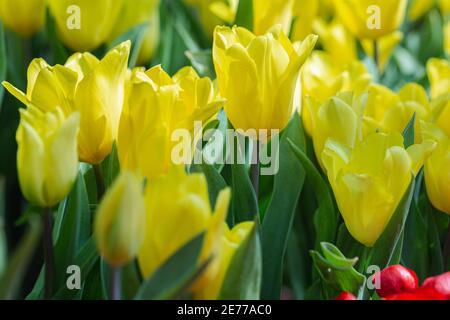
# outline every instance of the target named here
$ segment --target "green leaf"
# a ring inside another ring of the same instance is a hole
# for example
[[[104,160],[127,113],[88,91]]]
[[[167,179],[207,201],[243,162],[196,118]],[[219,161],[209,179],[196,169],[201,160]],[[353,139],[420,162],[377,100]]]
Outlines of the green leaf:
[[[404,143],[404,147],[407,148],[413,145],[415,140],[415,135],[414,128],[415,124],[416,114],[414,113],[411,119],[408,123],[404,131],[403,130]]]
[[[239,2],[238,11],[237,9],[235,24],[241,27],[247,28],[247,29],[252,31],[253,29],[253,0],[240,0]]]
[[[140,51],[145,38],[146,33],[149,27],[149,23],[145,22],[147,23],[142,23],[137,25],[126,32],[113,41],[109,47],[108,51],[125,41],[130,40],[132,45],[129,60],[129,68],[135,68],[137,60],[139,56]]]
[[[119,173],[120,169],[120,165],[118,157],[118,152],[116,144],[113,144],[113,147],[111,153],[102,163],[102,171],[104,176],[103,176],[105,184],[105,187],[108,188],[112,185]]]
[[[312,263],[308,254],[308,246],[305,240],[306,235],[299,232],[294,227],[291,231],[291,235],[288,244],[286,255],[286,271],[289,278],[290,287],[292,288],[295,298],[301,300],[305,299],[307,288],[311,281],[311,272],[310,267]]]
[[[185,53],[186,57],[187,57],[193,66],[200,76],[204,77],[208,77],[212,79],[216,79],[215,70],[212,58],[212,53],[210,49],[205,49],[207,50],[187,51]]]
[[[332,193],[327,183],[319,172],[303,151],[294,145],[292,141],[288,140],[293,151],[302,164],[306,174],[306,183],[312,186],[315,192],[318,205],[318,208],[314,215],[314,222],[316,234],[316,247],[318,247],[319,243],[326,241],[330,242],[335,240],[338,215],[335,210]]]
[[[346,258],[338,248],[329,243],[321,243],[321,248],[322,254],[314,250],[310,252],[315,267],[325,284],[326,284],[338,291],[345,291],[353,293],[356,296],[361,297],[364,291],[366,280],[365,276],[356,271],[353,267],[356,263],[358,259],[356,258],[350,259]]]
[[[245,164],[241,164],[236,161],[231,165],[231,173],[232,195],[230,209],[234,220],[234,224],[247,221],[252,221],[259,214],[257,198],[251,181]],[[239,160],[243,156],[240,144],[236,142],[236,153]]]
[[[79,251],[77,255],[73,261],[72,265],[76,265],[80,267],[81,279],[82,284],[84,283],[90,272],[93,268],[99,259],[95,240],[92,236],[83,246]],[[80,294],[80,290],[69,290],[65,280],[60,286],[58,290],[52,299],[74,299]]]
[[[257,221],[252,231],[244,242],[240,246],[235,253],[231,261],[224,279],[219,297],[220,300],[258,300],[260,296],[262,273],[262,262],[260,238]]]
[[[426,222],[422,213],[417,205],[413,200],[411,207],[411,211],[405,224],[404,237],[404,246],[403,259],[406,265],[417,273],[418,277],[422,280],[429,275],[428,270],[428,256],[429,252],[428,243],[428,230]]]
[[[90,272],[89,272],[84,283],[81,294],[83,300],[102,300],[106,299],[103,293],[102,281],[101,280],[100,262],[98,259]]]
[[[4,176],[0,176],[0,275],[1,275],[5,268],[7,264],[7,244],[5,231],[4,227],[5,201],[5,181],[3,177]]]
[[[204,232],[186,244],[167,260],[151,275],[143,283],[135,297],[138,300],[159,300],[174,299],[196,279],[204,270],[208,261],[200,266],[198,266],[198,261],[203,244],[204,236]]]
[[[33,256],[35,250],[40,241],[41,232],[42,230],[40,221],[38,217],[30,218],[28,231],[27,232],[20,242],[17,248],[14,252],[6,268],[0,277],[0,299],[8,300],[11,299],[16,299],[20,289],[22,281],[26,273],[29,264]]]
[[[7,71],[7,65],[8,67],[7,61],[6,46],[5,35],[2,22],[0,18],[0,111],[1,113],[2,104],[4,93],[4,88],[1,84],[5,79],[6,81]]]
[[[401,237],[410,208],[414,192],[415,182],[413,178],[410,185],[408,188],[384,231],[371,250],[370,255],[370,264],[379,266],[381,269],[389,266],[393,258],[397,244]]]
[[[227,185],[225,181],[218,171],[211,165],[204,163],[198,165],[192,165],[190,169],[190,173],[203,173],[206,178],[208,186],[208,190],[210,203],[212,208],[215,208],[217,198],[220,191],[227,187]]]
[[[366,251],[366,247],[354,239],[350,234],[344,223],[342,223],[339,228],[336,242],[341,251],[346,256],[360,257],[364,256],[364,252]],[[359,271],[364,272],[364,265],[363,267],[360,260],[360,264],[358,268]]]
[[[133,299],[136,295],[141,285],[141,277],[137,261],[136,260],[123,267],[121,272],[122,284],[122,299],[127,300]]]
[[[74,187],[67,199],[67,203],[64,207],[64,211],[58,213],[64,215],[61,218],[61,223],[59,235],[56,242],[54,252],[55,250],[56,283],[58,287],[65,282],[67,267],[74,264],[74,261],[79,251],[85,243],[89,240],[91,232],[91,217],[89,208],[88,197],[83,176],[80,172]]]
[[[302,125],[299,116],[295,115],[289,124],[281,138],[278,154],[279,160],[279,170],[275,177],[272,198],[263,219],[262,226],[263,273],[263,281],[261,299],[279,299],[281,290],[282,274],[284,257],[297,204],[303,185],[305,177],[304,169],[291,148],[288,139],[292,141],[297,147],[304,148],[305,144]]]
[[[69,56],[67,51],[59,39],[56,28],[56,24],[52,14],[51,15],[50,10],[47,10],[45,32],[48,42],[50,46],[50,50],[52,54],[54,64],[64,64]]]

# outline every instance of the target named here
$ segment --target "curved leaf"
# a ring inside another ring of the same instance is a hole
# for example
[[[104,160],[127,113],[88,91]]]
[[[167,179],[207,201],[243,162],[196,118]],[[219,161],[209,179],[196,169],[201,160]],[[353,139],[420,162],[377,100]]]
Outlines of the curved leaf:
[[[288,139],[292,141],[296,146],[303,148],[305,144],[302,125],[299,116],[295,115],[282,136],[278,152],[279,158],[279,171],[275,177],[274,184],[274,189],[271,200],[262,222],[263,277],[263,282],[261,296],[262,299],[279,299],[281,290],[283,263],[286,249],[289,238],[297,203],[302,189],[305,177],[304,169],[291,148]]]
[[[332,193],[325,180],[314,165],[302,150],[297,147],[289,140],[290,145],[295,154],[302,164],[306,173],[306,182],[310,183],[314,189],[318,205],[319,206],[314,215],[314,222],[316,234],[316,248],[322,241],[327,241],[329,242],[334,241],[336,234],[336,229],[338,217],[334,205]]]
[[[204,233],[202,233],[189,242],[179,250],[164,263],[151,275],[144,281],[135,297],[136,300],[163,300],[176,298],[180,293],[190,285],[193,280],[199,276],[209,262],[207,260],[203,265],[198,266],[198,259],[203,245]]]
[[[235,253],[231,261],[224,280],[219,297],[222,300],[258,300],[260,296],[261,283],[262,277],[262,271],[261,250],[260,237],[257,224],[255,224],[254,228],[245,241],[240,246]]]

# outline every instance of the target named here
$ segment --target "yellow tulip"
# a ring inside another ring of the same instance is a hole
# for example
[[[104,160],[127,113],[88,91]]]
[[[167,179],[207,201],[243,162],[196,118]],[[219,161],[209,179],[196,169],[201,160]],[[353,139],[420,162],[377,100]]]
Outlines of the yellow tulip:
[[[320,164],[322,165],[321,156],[327,140],[332,139],[350,148],[354,147],[355,143],[362,138],[362,118],[367,99],[367,95],[357,96],[354,97],[352,93],[341,93],[322,104],[318,103],[311,98],[306,99],[309,110],[312,120],[312,135],[315,153]]]
[[[377,39],[393,32],[399,28],[404,19],[407,4],[407,0],[379,0],[375,1],[371,0],[334,0],[334,4],[336,11],[338,17],[355,36],[360,39]]]
[[[111,152],[112,146],[117,134],[124,97],[124,88],[131,42],[127,41],[113,49],[100,61],[90,53],[77,53],[70,57],[64,66],[58,65],[51,67],[42,59],[35,59],[30,65],[28,71],[28,86],[25,94],[7,82],[2,83],[6,89],[25,105],[34,105],[44,111],[50,111],[60,106],[66,115],[79,110],[81,117],[78,149],[80,160],[93,164],[98,164]]]
[[[443,130],[446,135],[450,137],[450,94],[441,96],[437,99],[433,100],[431,104],[431,110],[429,120],[434,123],[442,130]]]
[[[450,0],[439,0],[439,8],[443,16],[445,16],[449,14],[450,12]]]
[[[171,137],[175,129],[187,129],[193,137],[198,133],[194,131],[194,121],[202,121],[205,126],[207,121],[217,113],[223,104],[223,100],[219,98],[213,82],[208,78],[200,78],[192,67],[183,68],[172,78],[158,65],[145,72],[138,70],[134,71],[129,82],[119,131],[118,144],[118,150],[121,167],[140,173],[150,179],[167,172],[172,165],[171,156],[175,143]]]
[[[333,57],[334,65],[347,64],[352,62],[358,60],[358,55],[356,39],[353,36],[337,19],[328,24],[321,20],[316,20],[313,25],[314,31],[319,35],[319,39],[325,51]]]
[[[282,29],[285,34],[289,34],[293,17],[293,10],[294,0],[273,0],[269,1],[259,0],[253,0],[253,30],[256,35],[262,35],[268,32],[276,25],[281,25]]]
[[[395,31],[378,39],[379,61],[379,70],[383,71],[392,54],[394,50],[403,38],[403,33],[399,31]],[[368,56],[373,57],[374,55],[374,45],[373,41],[365,39],[361,41],[363,48]]]
[[[60,37],[64,44],[70,48],[77,51],[90,51],[98,47],[106,41],[120,15],[123,2],[123,0],[48,0],[48,4],[52,14],[54,16]]]
[[[433,8],[434,5],[436,0],[413,0],[412,3],[409,8],[408,14],[408,18],[411,20],[416,20],[420,18]]]
[[[143,180],[138,179],[136,176],[129,172],[123,171],[119,176],[105,195],[99,206],[95,217],[94,228],[94,234],[99,252],[106,261],[113,267],[120,267],[128,263],[137,256],[145,237],[145,204],[143,192]]]
[[[201,24],[205,31],[208,36],[212,36],[214,31],[215,27],[219,25],[229,24],[233,24],[235,20],[238,7],[239,3],[239,0],[183,0],[189,5],[195,7],[198,11]]]
[[[231,262],[237,250],[240,246],[247,238],[254,227],[254,222],[244,222],[234,226],[232,230],[230,230],[227,224],[224,224],[224,234],[221,240],[221,249],[218,258],[220,267],[215,278],[202,290],[195,295],[195,298],[201,300],[210,300],[217,299],[219,296],[221,288]]]
[[[227,99],[225,110],[234,128],[246,131],[250,129],[257,130],[283,130],[293,114],[294,108],[293,98],[299,71],[305,61],[313,49],[317,39],[315,35],[308,36],[301,44],[293,45],[279,27],[263,36],[256,36],[244,28],[236,27],[231,28],[225,27],[217,27],[214,36],[213,57],[221,95]]]
[[[295,40],[304,40],[307,36],[313,32],[313,25],[314,21],[319,13],[320,0],[295,0],[294,3],[293,13],[296,17],[292,32],[292,38]]]
[[[424,137],[431,139],[437,142],[438,146],[431,156],[428,159],[425,164],[425,180],[428,197],[435,208],[450,215],[450,136],[446,134],[438,127],[430,123],[421,122]]]
[[[301,73],[302,91],[302,96],[303,104],[301,112],[304,126],[307,133],[312,137],[313,131],[311,120],[310,108],[307,105],[305,98],[310,97],[320,104],[328,100],[340,92],[351,91],[358,95],[364,92],[368,87],[372,78],[370,74],[362,62],[356,60],[346,65],[340,65],[336,64],[333,56],[328,53],[315,50],[305,64]]]
[[[78,170],[77,139],[79,127],[79,113],[74,113],[66,118],[60,108],[50,112],[44,112],[33,106],[24,109],[20,109],[21,120],[16,135],[18,145],[17,162],[18,176],[23,195],[30,203],[42,207],[52,207],[64,198],[70,191],[76,179]]]
[[[340,211],[349,232],[356,240],[368,247],[372,247],[381,235],[386,227],[410,184],[413,177],[420,169],[426,157],[436,145],[432,142],[428,142],[421,145],[414,145],[406,150],[403,146],[403,138],[401,134],[397,133],[386,134],[382,133],[372,133],[363,140],[356,143],[355,147],[351,148],[332,140],[328,140],[322,155],[322,159]]]
[[[138,255],[139,265],[144,277],[148,277],[163,263],[179,249],[200,233],[205,232],[204,242],[199,259],[200,264],[213,256],[213,261],[208,265],[207,269],[194,285],[194,291],[198,292],[204,289],[206,284],[211,283],[216,277],[220,268],[219,260],[221,239],[224,232],[224,221],[227,214],[230,197],[230,189],[223,189],[218,196],[214,213],[211,208],[206,179],[203,174],[186,175],[183,167],[173,167],[167,175],[154,179],[151,184],[147,185],[145,193],[146,208],[145,241]]]
[[[294,3],[298,0],[273,0],[269,1],[253,0],[253,30],[255,34],[260,35],[264,34],[270,30],[274,25],[281,24],[285,33],[289,34],[293,16],[293,9]],[[230,25],[235,22],[237,10],[238,10],[239,0],[189,0],[187,3],[198,8],[201,22],[208,35],[213,34],[215,27],[227,24]]]
[[[158,46],[160,37],[160,25],[159,4],[160,0],[135,0],[133,1],[125,1],[121,13],[120,19],[118,19],[109,37],[110,43],[132,28],[142,23],[148,23],[148,27],[146,27],[146,32],[136,64],[140,65],[149,62]]]
[[[0,0],[0,17],[4,25],[22,36],[28,37],[39,31],[43,28],[45,21],[45,0]]]
[[[369,97],[365,114],[365,118],[368,130],[371,131],[380,130],[384,132],[395,132],[402,133],[414,115],[416,116],[415,127],[415,134],[416,142],[421,142],[420,120],[428,120],[432,109],[432,104],[429,100],[425,89],[421,86],[415,83],[411,83],[404,86],[397,95],[388,88],[380,85],[373,84],[369,91]]]
[[[450,62],[443,59],[431,58],[427,63],[427,72],[430,83],[431,89],[431,95],[433,99],[437,98],[441,96],[446,95],[450,93]]]

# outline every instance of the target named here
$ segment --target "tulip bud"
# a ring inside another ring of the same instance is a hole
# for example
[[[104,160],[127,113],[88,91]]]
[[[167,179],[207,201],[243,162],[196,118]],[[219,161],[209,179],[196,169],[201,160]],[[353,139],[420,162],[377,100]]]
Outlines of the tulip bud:
[[[405,150],[403,143],[403,136],[399,133],[386,134],[378,132],[369,135],[356,143],[353,148],[329,139],[326,143],[322,156],[322,160],[335,196],[338,206],[348,230],[353,237],[361,243],[368,247],[372,247],[384,231],[410,184],[413,176],[417,174],[425,160],[437,145],[433,142],[427,141],[420,145],[414,145]]]
[[[387,267],[380,272],[374,275],[374,281],[378,276],[380,280],[380,288],[375,289],[380,297],[385,297],[397,294],[404,292],[408,292],[415,291],[418,287],[418,278],[416,274],[413,270],[407,268],[400,265],[395,265]]]
[[[357,300],[357,298],[351,293],[347,292],[343,292],[339,294],[335,299],[336,300]]]
[[[88,0],[48,0],[48,4],[52,14],[54,16],[60,37],[64,44],[75,51],[90,51],[96,48],[106,41],[114,26],[121,12],[123,0],[98,0],[94,1]]]
[[[134,27],[142,23],[147,23],[146,31],[143,42],[141,45],[140,52],[136,63],[139,65],[149,62],[153,55],[159,43],[160,33],[159,0],[136,0],[132,1],[125,1],[122,8],[120,19],[118,19],[111,33],[108,38],[111,43],[120,36]]]
[[[6,27],[25,37],[30,36],[39,31],[43,28],[45,21],[45,0],[0,0],[0,18]]]
[[[213,57],[221,95],[228,100],[224,109],[234,127],[245,132],[249,130],[283,130],[292,116],[294,109],[293,99],[299,71],[305,61],[310,54],[317,40],[317,36],[313,35],[308,36],[299,46],[294,46],[281,30],[279,25],[270,32],[262,36],[256,36],[244,28],[236,27],[231,28],[225,27],[217,27],[215,31],[213,49]]]
[[[196,299],[205,300],[217,299],[220,293],[221,288],[230,264],[238,248],[247,238],[254,227],[254,222],[244,222],[234,226],[231,231],[228,226],[229,225],[224,224],[224,233],[221,240],[221,245],[217,260],[219,268],[216,276],[201,290],[195,293]]]
[[[19,180],[23,195],[30,203],[42,207],[52,207],[68,195],[75,181],[78,170],[77,139],[79,127],[79,114],[75,113],[66,118],[60,108],[46,114],[34,106],[30,106],[26,109],[20,109],[21,119],[16,136],[18,145],[17,160],[17,165]]]
[[[201,290],[215,278],[220,268],[217,257],[220,255],[221,241],[224,230],[224,222],[228,209],[231,192],[227,189],[221,191],[216,202],[215,210],[213,211],[210,204],[206,179],[203,174],[186,174],[183,167],[172,167],[166,175],[153,179],[151,183],[147,185],[145,193],[146,209],[145,239],[138,257],[140,268],[144,277],[150,276],[155,270],[178,250],[200,233],[205,232],[203,247],[199,259],[199,264],[212,257],[214,258],[200,278],[194,283],[194,290],[197,292]],[[184,220],[188,223],[179,223]]]
[[[339,18],[354,35],[360,39],[377,39],[388,34],[393,32],[398,29],[404,20],[407,4],[407,0],[380,0],[376,1],[370,0],[334,0],[334,5]]]
[[[447,297],[448,300],[450,300],[450,272],[447,272],[440,275],[434,277],[430,277],[425,280],[422,285],[423,288],[432,288],[434,289],[441,294]]]
[[[94,233],[98,249],[100,253],[111,266],[116,267],[120,267],[126,264],[136,257],[144,239],[145,231],[145,206],[142,181],[133,174],[129,172],[123,171],[105,195],[98,208],[95,219]]]

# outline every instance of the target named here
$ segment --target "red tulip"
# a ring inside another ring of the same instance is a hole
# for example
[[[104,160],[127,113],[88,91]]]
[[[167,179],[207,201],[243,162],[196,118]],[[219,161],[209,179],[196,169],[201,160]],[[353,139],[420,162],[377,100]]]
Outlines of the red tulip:
[[[422,287],[412,292],[405,292],[385,297],[384,299],[387,300],[447,300],[446,296],[437,291],[433,288],[428,288]]]
[[[407,268],[400,265],[394,265],[386,268],[379,273],[375,274],[374,279],[374,283],[376,278],[376,277],[380,277],[380,288],[376,289],[377,292],[380,297],[386,297],[391,296],[402,293],[414,291],[418,288],[418,279],[416,273],[412,270]]]
[[[357,299],[352,293],[346,292],[342,292],[342,293],[338,295],[335,299],[336,300],[357,300]]]
[[[422,287],[427,288],[432,288],[443,295],[447,297],[446,298],[450,300],[450,272],[446,272],[446,273],[433,277],[428,278],[423,282]]]

